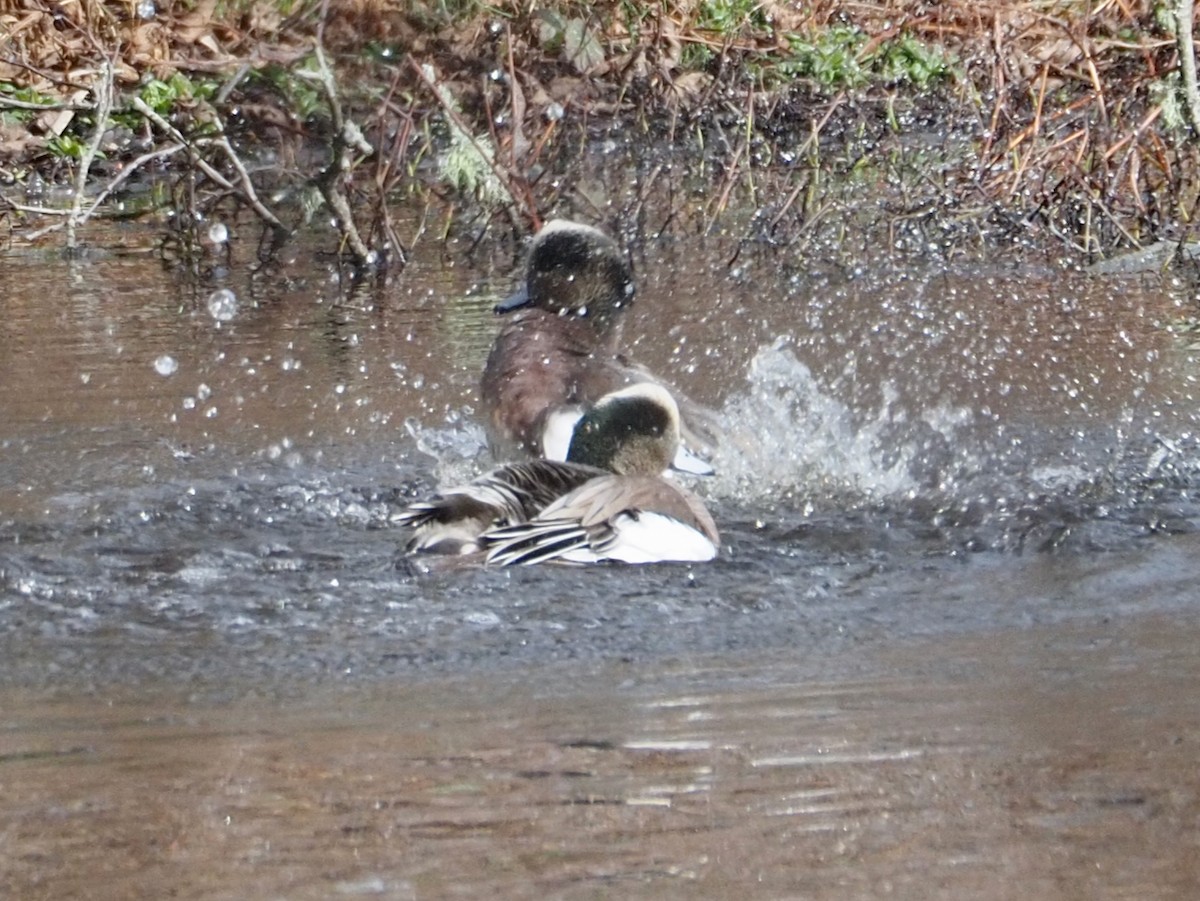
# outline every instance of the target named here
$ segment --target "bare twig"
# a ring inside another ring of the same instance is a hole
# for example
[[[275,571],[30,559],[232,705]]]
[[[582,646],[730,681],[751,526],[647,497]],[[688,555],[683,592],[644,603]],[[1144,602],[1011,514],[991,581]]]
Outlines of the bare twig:
[[[132,98],[133,107],[175,141],[186,147],[193,164],[209,178],[221,187],[241,194],[254,211],[276,231],[285,232],[290,231],[259,198],[248,173],[237,154],[229,143],[219,122],[220,131],[217,137],[191,141],[139,97]],[[197,148],[211,143],[220,148],[238,173],[241,184],[240,190],[202,156]]]
[[[85,215],[82,211],[91,166],[97,155],[104,134],[109,125],[109,117],[112,106],[114,69],[116,64],[111,60],[105,60],[94,89],[96,94],[95,111],[95,120],[92,134],[80,158],[71,210],[66,222],[66,242],[68,251],[73,251],[76,247],[76,228],[85,223],[90,213]]]
[[[435,81],[432,72],[427,72],[417,60],[410,55],[409,59],[412,67],[420,79],[431,91],[441,107],[444,114],[473,147],[479,158],[485,161],[510,199],[514,210],[523,210],[529,221],[537,221],[537,213],[527,195],[523,198],[514,183],[510,173],[495,159],[495,155],[486,151],[480,145],[473,132],[443,93],[444,89]]]
[[[87,111],[95,108],[95,104],[82,102],[68,102],[64,101],[44,103],[23,101],[0,95],[0,108],[27,110],[37,112],[52,111]]]
[[[185,148],[183,144],[172,144],[144,154],[138,157],[126,165],[96,196],[91,205],[85,212],[86,218],[94,215],[101,204],[123,183],[143,166],[152,161],[174,155]]]
[[[349,247],[357,267],[370,268],[376,264],[377,256],[363,240],[357,228],[351,207],[342,187],[343,174],[353,169],[352,153],[357,152],[369,157],[375,149],[369,144],[356,124],[346,119],[343,112],[335,76],[325,56],[323,46],[324,29],[330,0],[322,0],[315,44],[315,55],[318,67],[316,77],[323,89],[334,124],[331,159],[328,165],[315,179],[315,183],[337,220],[344,241]]]
[[[1200,88],[1197,83],[1197,70],[1196,53],[1193,34],[1194,8],[1193,0],[1177,0],[1175,9],[1176,21],[1176,31],[1180,58],[1182,78],[1192,130],[1200,134]]]
[[[123,183],[148,162],[173,155],[185,147],[181,144],[173,144],[144,154],[127,164],[96,196],[86,210],[48,208],[21,204],[9,198],[2,198],[13,210],[49,217],[63,217],[63,221],[57,222],[29,233],[24,238],[29,241],[35,241],[46,235],[65,227],[69,227],[70,220],[75,220],[77,224],[82,224],[95,216],[99,208],[116,190]]]

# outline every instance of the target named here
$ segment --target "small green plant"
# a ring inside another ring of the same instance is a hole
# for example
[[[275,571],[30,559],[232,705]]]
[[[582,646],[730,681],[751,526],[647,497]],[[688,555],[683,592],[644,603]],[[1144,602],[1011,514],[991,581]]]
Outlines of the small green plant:
[[[832,90],[861,87],[873,83],[897,84],[908,83],[923,89],[938,80],[952,76],[953,63],[939,50],[923,43],[913,36],[907,35],[883,43],[868,51],[866,35],[857,28],[837,26],[807,40],[795,35],[788,37],[790,56],[779,67],[780,71],[793,77],[810,78],[823,88]]]
[[[144,103],[160,115],[167,116],[177,111],[179,104],[209,98],[215,95],[217,88],[217,82],[204,80],[192,81],[178,71],[165,81],[154,78],[146,80],[139,89],[138,96]],[[143,122],[142,114],[130,108],[114,110],[111,117],[114,124],[136,130]]]
[[[810,78],[825,88],[844,88],[861,86],[868,81],[867,73],[858,55],[866,41],[866,36],[856,28],[839,26],[828,29],[813,40],[806,41],[795,35],[789,35],[788,42],[791,56],[780,67],[783,72],[797,77]]]
[[[654,29],[653,12],[653,7],[648,4],[631,0],[620,0],[620,18],[629,34],[635,43],[640,42],[644,31],[652,33]]]
[[[772,26],[759,0],[706,0],[700,3],[696,11],[695,26],[700,29],[713,31],[723,38],[733,38],[746,27],[756,30],[770,31]]]
[[[511,197],[497,174],[494,164],[496,148],[487,134],[473,135],[467,132],[460,116],[458,103],[445,85],[439,82],[432,67],[427,65],[422,67],[427,82],[436,93],[443,108],[450,136],[450,146],[439,162],[439,176],[460,192],[477,200],[487,207],[497,209],[511,202]]]
[[[138,94],[144,102],[161,115],[166,115],[172,112],[178,103],[194,99],[206,99],[215,93],[215,85],[210,83],[194,83],[181,73],[176,72],[166,81],[152,79],[146,82]]]
[[[536,14],[539,42],[549,52],[555,52],[574,65],[578,71],[583,72],[605,60],[605,53],[601,42],[584,18],[565,18],[550,10],[540,10]]]
[[[1162,122],[1169,131],[1179,131],[1187,127],[1188,121],[1184,105],[1182,101],[1183,93],[1182,82],[1177,72],[1172,72],[1159,79],[1152,81],[1149,86],[1149,94],[1151,101],[1161,109]]]
[[[264,80],[280,92],[287,101],[289,107],[302,119],[308,119],[325,108],[325,100],[320,88],[321,83],[318,63],[314,55],[306,59],[304,63],[293,70],[276,65],[270,66],[253,76]]]
[[[70,133],[65,133],[49,139],[47,147],[51,154],[60,158],[77,161],[83,158],[87,143]],[[102,153],[97,152],[97,157],[103,157]]]
[[[936,81],[950,77],[952,73],[952,63],[939,49],[928,46],[909,34],[882,45],[872,62],[872,68],[883,81],[890,83],[909,83],[923,89]]]
[[[58,102],[54,98],[44,95],[32,88],[16,85],[6,82],[0,82],[0,95],[17,102],[52,107]],[[5,108],[0,114],[0,121],[15,123],[25,123],[31,121],[37,114],[37,110],[17,108]]]

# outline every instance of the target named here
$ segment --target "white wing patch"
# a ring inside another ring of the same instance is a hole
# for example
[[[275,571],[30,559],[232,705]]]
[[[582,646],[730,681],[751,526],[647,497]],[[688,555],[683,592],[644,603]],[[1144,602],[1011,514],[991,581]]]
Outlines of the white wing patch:
[[[558,461],[566,461],[576,425],[583,415],[582,408],[572,406],[556,410],[548,415],[542,433],[543,458]]]

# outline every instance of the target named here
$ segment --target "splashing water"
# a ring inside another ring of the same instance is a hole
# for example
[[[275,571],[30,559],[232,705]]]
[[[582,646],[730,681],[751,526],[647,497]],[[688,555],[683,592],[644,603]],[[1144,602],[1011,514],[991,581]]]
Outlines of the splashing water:
[[[164,354],[157,357],[154,361],[153,365],[156,372],[163,377],[167,377],[172,375],[178,370],[179,366],[178,362],[172,355]]]
[[[972,421],[969,410],[938,407],[913,418],[899,406],[895,390],[885,390],[881,406],[864,419],[821,388],[808,366],[798,360],[785,337],[759,349],[750,365],[747,389],[729,400],[722,411],[726,435],[714,464],[718,473],[708,490],[715,496],[750,501],[794,495],[849,494],[868,499],[913,496],[928,478],[938,478],[957,433]]]
[[[209,315],[218,323],[231,321],[238,313],[238,300],[236,294],[228,289],[219,289],[211,294],[208,298],[206,304]]]
[[[477,423],[456,418],[446,426],[424,426],[414,417],[409,417],[404,424],[405,430],[413,439],[419,452],[431,458],[434,464],[436,481],[439,486],[459,485],[471,480],[492,465],[482,426]]]

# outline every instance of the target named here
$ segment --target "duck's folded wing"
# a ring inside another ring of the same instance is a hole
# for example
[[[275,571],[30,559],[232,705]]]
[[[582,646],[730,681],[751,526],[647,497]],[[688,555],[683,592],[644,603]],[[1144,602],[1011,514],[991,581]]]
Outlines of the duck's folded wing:
[[[565,520],[536,520],[529,522],[489,530],[480,537],[480,543],[487,552],[486,562],[495,565],[527,565],[551,561],[570,562],[592,562],[585,560],[574,560],[571,556],[590,546],[589,533],[577,521]]]
[[[717,547],[708,535],[687,524],[663,514],[626,510],[599,527],[587,528],[572,520],[537,520],[485,532],[480,538],[480,544],[487,552],[486,562],[495,565],[525,565],[549,562],[584,564],[612,561],[633,564],[668,562],[702,562],[710,560],[716,555]]]
[[[455,552],[475,550],[467,544],[488,528],[528,521],[555,500],[573,491],[603,472],[591,467],[555,461],[536,460],[502,466],[464,486],[443,492],[429,500],[414,503],[392,519],[395,524],[415,530],[407,545],[410,551],[439,550],[447,539],[453,543]]]
[[[624,476],[608,474],[588,481],[576,490],[561,497],[543,509],[538,515],[541,519],[570,519],[579,521],[584,527],[594,527],[613,520],[619,513],[631,511],[653,512],[678,520],[701,531],[716,544],[718,540],[716,525],[704,505],[694,494],[673,482],[654,476]]]
[[[550,505],[531,521],[486,531],[479,539],[488,552],[487,562],[499,565],[532,564],[551,560],[575,563],[588,563],[612,560],[630,563],[673,561],[703,561],[713,558],[720,543],[714,521],[697,498],[677,486],[654,477],[623,477],[610,475],[591,480],[577,490]]]

